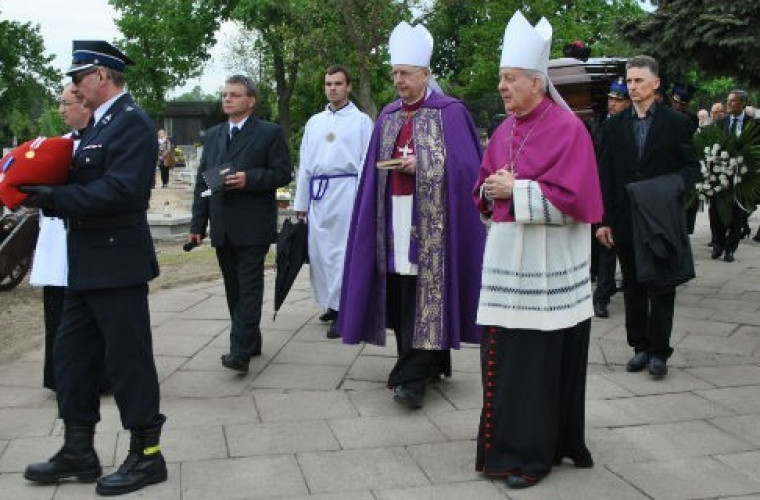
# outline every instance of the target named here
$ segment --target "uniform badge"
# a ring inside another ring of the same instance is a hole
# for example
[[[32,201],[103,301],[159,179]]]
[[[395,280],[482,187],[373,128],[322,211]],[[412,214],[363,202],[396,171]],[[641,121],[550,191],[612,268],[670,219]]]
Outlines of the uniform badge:
[[[25,157],[28,159],[33,159],[35,156],[35,152],[31,150],[30,150],[25,153]]]

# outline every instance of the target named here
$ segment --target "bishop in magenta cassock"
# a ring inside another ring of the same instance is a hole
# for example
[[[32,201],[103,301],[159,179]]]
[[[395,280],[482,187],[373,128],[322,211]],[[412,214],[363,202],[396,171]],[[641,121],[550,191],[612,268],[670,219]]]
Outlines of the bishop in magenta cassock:
[[[544,18],[534,28],[518,11],[507,26],[504,39],[498,88],[509,115],[491,138],[475,189],[475,203],[491,223],[483,259],[482,284],[477,322],[484,326],[482,345],[483,406],[477,442],[476,469],[489,476],[504,477],[509,488],[531,487],[549,473],[552,466],[569,457],[576,467],[593,467],[593,460],[585,444],[584,429],[586,369],[591,317],[593,313],[590,280],[590,224],[602,220],[602,204],[593,144],[584,124],[572,114],[547,77],[552,28]]]
[[[366,157],[354,208],[345,261],[338,328],[344,343],[353,344],[363,342],[385,346],[387,326],[394,330],[399,358],[389,377],[388,387],[394,391],[394,401],[411,408],[421,408],[427,383],[441,375],[451,375],[450,348],[458,349],[461,342],[479,343],[481,330],[474,324],[480,283],[480,262],[485,236],[483,227],[469,200],[469,188],[476,180],[482,153],[471,116],[461,102],[429,88],[430,74],[428,67],[433,46],[432,37],[422,24],[413,27],[403,21],[394,29],[389,42],[394,82],[400,98],[384,108],[376,122]],[[377,168],[378,162],[396,158],[400,164],[390,170]]]

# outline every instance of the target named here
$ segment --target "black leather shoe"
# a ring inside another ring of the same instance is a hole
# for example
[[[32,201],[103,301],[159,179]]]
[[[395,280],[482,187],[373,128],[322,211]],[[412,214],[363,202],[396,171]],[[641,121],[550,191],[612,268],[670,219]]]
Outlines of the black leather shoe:
[[[73,477],[82,482],[93,482],[101,476],[102,472],[98,457],[93,447],[94,433],[94,425],[66,424],[64,432],[64,445],[55,455],[46,462],[31,464],[25,470],[24,477],[28,480],[42,484],[54,484],[60,480]]]
[[[754,237],[752,237],[752,240],[756,242],[760,242],[760,229],[758,229],[758,231]]]
[[[723,249],[718,246],[714,244],[712,248],[711,257],[711,259],[717,259],[722,255],[723,251]]]
[[[593,307],[594,307],[594,312],[595,316],[601,318],[605,318],[609,317],[609,313],[607,305],[602,303],[595,303]]]
[[[647,366],[649,375],[656,379],[662,378],[666,376],[668,372],[667,366],[665,360],[661,358],[652,356],[650,358]]]
[[[734,262],[735,258],[734,257],[734,252],[729,250],[726,250],[724,257],[724,261],[727,262]]]
[[[166,481],[168,476],[166,464],[160,450],[159,442],[161,426],[152,428],[135,430],[131,431],[130,446],[128,456],[116,472],[102,477],[97,481],[96,492],[104,496],[120,495],[139,490],[146,486]]]
[[[530,487],[535,485],[539,483],[545,476],[533,476],[525,474],[514,474],[508,476],[505,480],[507,487],[514,489],[520,489]]]
[[[330,326],[326,335],[327,338],[332,339],[340,338],[340,334],[337,329],[337,319],[333,320]]]
[[[423,405],[423,396],[415,391],[405,388],[402,386],[398,386],[394,388],[394,395],[393,397],[394,401],[411,409],[420,409]]]
[[[328,322],[334,321],[337,317],[338,312],[330,308],[328,308],[328,310],[324,313],[318,317],[319,321],[327,323]]]
[[[629,372],[638,372],[643,370],[647,365],[648,360],[648,356],[646,351],[639,351],[629,360],[626,366],[626,370]]]
[[[225,354],[221,356],[221,362],[223,366],[229,369],[242,373],[248,373],[249,369],[249,361],[243,361],[235,357],[231,354]]]

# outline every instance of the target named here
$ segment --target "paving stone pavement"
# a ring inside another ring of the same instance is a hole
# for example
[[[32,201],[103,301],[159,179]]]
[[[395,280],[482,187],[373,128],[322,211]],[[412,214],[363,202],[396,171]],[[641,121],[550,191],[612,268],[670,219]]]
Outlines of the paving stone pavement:
[[[201,283],[151,294],[155,355],[162,386],[162,409],[168,417],[161,444],[170,468],[168,481],[127,497],[152,499],[320,499],[324,500],[511,499],[561,500],[616,499],[760,499],[760,244],[743,240],[732,264],[708,259],[706,214],[700,214],[693,242],[698,278],[678,289],[673,337],[675,349],[668,378],[655,382],[643,373],[628,374],[623,367],[631,353],[625,341],[622,296],[613,297],[609,319],[593,319],[587,394],[587,440],[597,465],[588,471],[563,464],[534,489],[508,491],[501,482],[486,479],[474,472],[475,442],[480,406],[479,358],[477,345],[453,352],[454,376],[432,387],[422,411],[408,411],[395,404],[383,384],[396,355],[392,337],[388,346],[347,346],[325,338],[327,327],[318,322],[319,309],[311,298],[307,268],[301,274],[275,322],[272,318],[273,273],[267,273],[263,355],[252,362],[250,374],[242,377],[222,368],[218,360],[228,345],[228,318],[221,281]],[[0,499],[95,499],[94,486],[71,482],[53,486],[35,486],[20,475],[28,462],[46,459],[59,447],[62,430],[52,392],[41,389],[41,350],[0,365]],[[103,398],[96,447],[107,472],[122,460],[129,442],[112,399]]]

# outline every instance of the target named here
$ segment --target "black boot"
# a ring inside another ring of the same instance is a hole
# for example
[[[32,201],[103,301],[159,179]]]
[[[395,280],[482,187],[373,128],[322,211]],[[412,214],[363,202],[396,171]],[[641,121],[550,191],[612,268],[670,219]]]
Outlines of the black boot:
[[[146,486],[162,482],[167,480],[167,469],[165,461],[160,451],[159,441],[161,430],[161,426],[131,431],[130,447],[128,455],[124,462],[116,472],[102,477],[97,481],[96,493],[107,496],[124,494],[138,490]]]
[[[62,479],[75,477],[82,482],[93,482],[103,473],[93,445],[95,425],[89,425],[66,423],[64,433],[64,444],[60,451],[46,462],[30,464],[25,470],[24,477],[28,480],[43,484],[53,484]]]

